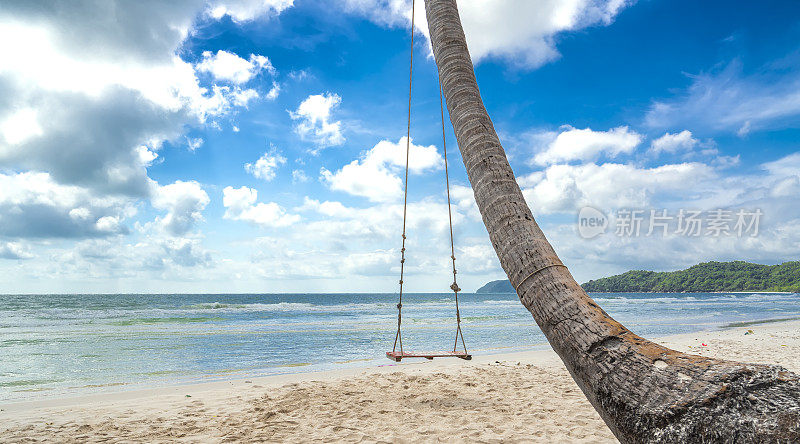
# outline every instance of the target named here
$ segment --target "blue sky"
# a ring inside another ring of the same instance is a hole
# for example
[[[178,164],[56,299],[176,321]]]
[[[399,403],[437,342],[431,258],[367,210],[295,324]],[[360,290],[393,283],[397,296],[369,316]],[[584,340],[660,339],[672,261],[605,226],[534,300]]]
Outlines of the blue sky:
[[[0,278],[4,292],[395,292],[399,261],[411,3],[400,0],[183,0],[171,2],[108,1],[104,9],[87,2],[9,1],[0,8]],[[639,0],[461,1],[459,6],[484,99],[530,206],[552,243],[579,282],[634,268],[670,270],[709,260],[748,260],[770,264],[797,259],[800,248],[800,145],[800,5],[790,0],[763,5],[750,2]],[[436,71],[430,53],[422,4],[417,12],[410,185],[408,287],[412,291],[448,291],[449,247]],[[450,126],[447,122],[459,280],[467,292],[503,275],[477,211]],[[762,212],[758,232],[742,236],[682,235],[623,236],[614,232],[620,210],[665,211],[674,216],[681,210]],[[608,217],[609,228],[599,236],[585,240],[578,231],[578,212],[589,205]]]

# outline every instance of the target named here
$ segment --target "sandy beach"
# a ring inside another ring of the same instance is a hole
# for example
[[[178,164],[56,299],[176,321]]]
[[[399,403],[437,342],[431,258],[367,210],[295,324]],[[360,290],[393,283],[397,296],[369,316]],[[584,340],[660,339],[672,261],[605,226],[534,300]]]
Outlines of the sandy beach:
[[[153,442],[328,441],[365,442],[617,442],[551,350],[476,357],[473,361],[450,360],[418,361],[377,367],[330,372],[298,374],[198,384],[4,405],[0,405],[0,442],[94,442],[117,441]],[[795,372],[800,371],[800,320],[657,338],[658,342],[678,350],[726,359],[781,365]]]

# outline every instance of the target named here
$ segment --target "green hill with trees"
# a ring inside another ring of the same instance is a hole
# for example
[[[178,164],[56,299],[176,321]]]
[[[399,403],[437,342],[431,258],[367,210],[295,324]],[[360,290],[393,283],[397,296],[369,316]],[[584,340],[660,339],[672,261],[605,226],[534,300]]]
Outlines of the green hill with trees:
[[[476,293],[515,293],[515,290],[511,284],[507,279],[492,281],[486,284],[477,290],[476,289]]]
[[[661,272],[634,270],[619,275],[588,281],[581,286],[588,292],[713,292],[736,291],[775,291],[800,292],[800,261],[787,262],[779,265],[767,265],[755,264],[742,261],[724,262],[716,262],[712,261],[696,265],[684,270],[669,272]],[[479,293],[514,293],[515,291],[508,280],[496,280],[488,283],[475,292]]]
[[[741,261],[731,262],[708,262],[699,264],[684,270],[669,272],[659,272],[635,270],[618,275],[587,282],[581,285],[587,292],[712,292],[735,291],[777,291],[800,292],[800,261],[787,262],[779,265],[767,265],[755,264]]]

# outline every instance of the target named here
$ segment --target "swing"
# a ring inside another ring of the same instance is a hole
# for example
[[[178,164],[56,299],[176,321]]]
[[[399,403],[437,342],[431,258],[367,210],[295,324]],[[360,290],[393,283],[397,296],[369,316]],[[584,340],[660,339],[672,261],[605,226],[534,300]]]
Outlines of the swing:
[[[454,357],[466,360],[471,360],[472,356],[468,353],[463,336],[458,300],[458,294],[461,290],[458,286],[456,277],[457,273],[455,262],[452,216],[451,207],[446,142],[443,99],[442,95],[441,80],[439,87],[441,122],[446,185],[452,261],[453,282],[449,288],[454,291],[457,327],[454,346],[452,351],[434,352],[410,352],[404,351],[401,334],[402,314],[403,279],[404,275],[406,231],[408,176],[408,163],[410,151],[411,107],[411,100],[413,73],[414,27],[414,1],[412,0],[411,49],[409,84],[409,102],[408,107],[406,160],[405,173],[403,219],[400,278],[399,283],[399,301],[397,305],[398,312],[396,333],[392,352],[386,352],[386,356],[393,361],[398,362],[405,358],[424,358],[429,360],[445,357]],[[464,351],[458,351],[459,338]]]

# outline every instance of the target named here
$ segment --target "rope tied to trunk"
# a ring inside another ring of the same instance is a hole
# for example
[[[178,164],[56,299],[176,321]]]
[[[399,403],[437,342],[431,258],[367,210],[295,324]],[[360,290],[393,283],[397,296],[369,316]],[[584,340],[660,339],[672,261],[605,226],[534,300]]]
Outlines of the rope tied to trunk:
[[[453,228],[449,179],[449,173],[447,157],[447,150],[445,126],[444,113],[444,105],[443,92],[441,82],[441,78],[439,78],[439,91],[443,152],[445,172],[449,229],[451,251],[453,282],[450,287],[454,293],[457,325],[455,341],[453,351],[454,353],[457,349],[458,342],[460,337],[465,354],[467,351],[461,327],[461,321],[458,298],[458,294],[461,290],[457,283],[457,275]]]
[[[559,261],[558,263],[555,263],[544,266],[539,268],[535,270],[523,279],[515,288],[515,292],[519,293],[518,292],[518,289],[529,279],[540,272],[546,269],[559,266],[567,268],[564,264]]]

